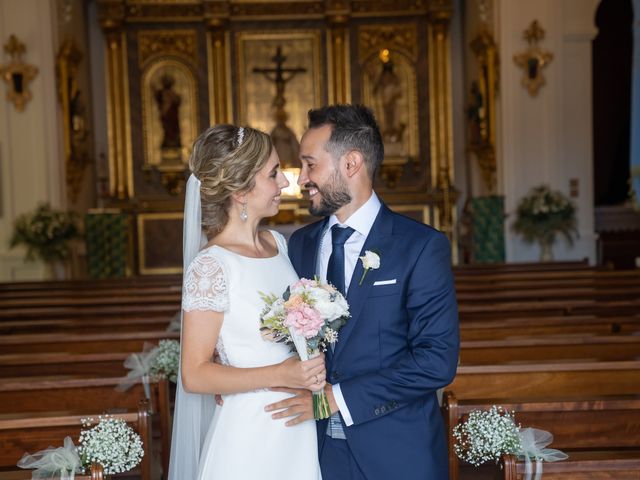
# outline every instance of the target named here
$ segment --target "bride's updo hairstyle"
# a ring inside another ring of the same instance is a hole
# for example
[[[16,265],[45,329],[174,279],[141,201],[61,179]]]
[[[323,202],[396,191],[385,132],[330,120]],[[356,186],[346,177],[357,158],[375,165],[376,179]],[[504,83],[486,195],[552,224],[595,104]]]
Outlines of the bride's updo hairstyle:
[[[256,174],[265,166],[271,154],[273,146],[270,136],[258,130],[248,127],[238,127],[226,124],[210,127],[196,139],[189,162],[190,170],[201,181],[202,227],[209,238],[220,232],[228,222],[232,194],[249,192],[254,186]]]

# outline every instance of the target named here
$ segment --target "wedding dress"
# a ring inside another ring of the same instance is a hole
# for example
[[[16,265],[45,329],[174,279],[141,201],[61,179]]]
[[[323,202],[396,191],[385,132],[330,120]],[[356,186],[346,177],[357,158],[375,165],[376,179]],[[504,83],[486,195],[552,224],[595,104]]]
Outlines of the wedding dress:
[[[288,258],[286,242],[278,232],[272,232],[277,241],[278,254],[269,258],[252,258],[243,256],[216,245],[201,250],[188,268],[184,282],[183,310],[213,310],[225,313],[217,345],[222,363],[239,368],[258,367],[280,363],[292,354],[287,346],[263,340],[259,330],[259,316],[264,304],[259,293],[282,295],[287,286],[295,282],[298,278]],[[261,390],[223,396],[224,404],[216,409],[201,452],[197,479],[202,480],[248,480],[256,478],[263,480],[318,480],[320,476],[317,448],[316,426],[312,420],[290,427],[285,426],[286,419],[274,420],[263,407],[288,397],[288,394]]]

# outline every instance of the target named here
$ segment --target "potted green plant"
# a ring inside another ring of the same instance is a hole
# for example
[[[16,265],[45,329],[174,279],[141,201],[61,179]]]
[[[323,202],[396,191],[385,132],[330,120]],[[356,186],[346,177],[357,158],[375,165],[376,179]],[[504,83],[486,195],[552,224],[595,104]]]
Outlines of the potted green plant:
[[[521,235],[527,243],[539,242],[541,250],[540,261],[553,261],[552,246],[558,234],[562,234],[571,246],[577,234],[575,208],[571,200],[560,192],[550,190],[548,186],[541,185],[531,189],[530,193],[519,201],[516,213],[516,219],[512,227],[515,232]]]
[[[78,237],[79,233],[76,215],[72,212],[53,210],[48,203],[41,203],[34,212],[26,213],[18,217],[14,223],[14,230],[10,242],[11,248],[21,245],[26,247],[26,261],[32,261],[39,259],[47,263],[54,274],[53,279],[59,276],[55,274],[56,265],[60,265],[67,260],[70,254],[69,242],[73,239]]]

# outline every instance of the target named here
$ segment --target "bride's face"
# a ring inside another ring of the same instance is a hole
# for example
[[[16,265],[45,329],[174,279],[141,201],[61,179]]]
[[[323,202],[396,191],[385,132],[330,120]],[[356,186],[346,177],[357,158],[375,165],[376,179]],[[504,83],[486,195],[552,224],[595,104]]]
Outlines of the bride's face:
[[[279,158],[274,148],[265,166],[256,174],[254,188],[246,195],[247,205],[251,216],[262,218],[275,216],[278,212],[281,199],[281,190],[289,185],[288,181],[281,170]]]

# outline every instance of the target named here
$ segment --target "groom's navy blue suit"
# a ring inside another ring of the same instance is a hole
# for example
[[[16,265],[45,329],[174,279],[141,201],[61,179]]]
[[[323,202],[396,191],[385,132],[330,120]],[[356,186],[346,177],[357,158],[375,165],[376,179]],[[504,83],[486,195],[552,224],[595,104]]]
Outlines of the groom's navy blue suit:
[[[381,261],[379,269],[369,270],[360,286],[363,270],[362,261],[357,262],[347,293],[351,318],[339,333],[339,340],[333,352],[327,352],[327,382],[339,385],[354,424],[348,427],[343,425],[350,453],[367,480],[444,480],[448,479],[446,434],[435,391],[449,384],[455,376],[459,349],[458,319],[448,240],[438,230],[391,212],[383,203],[362,249],[362,256],[367,249],[379,253]],[[311,278],[316,274],[319,240],[326,224],[326,219],[297,230],[289,241],[289,256],[300,277]],[[318,422],[319,449],[321,453],[326,438],[327,420]]]

